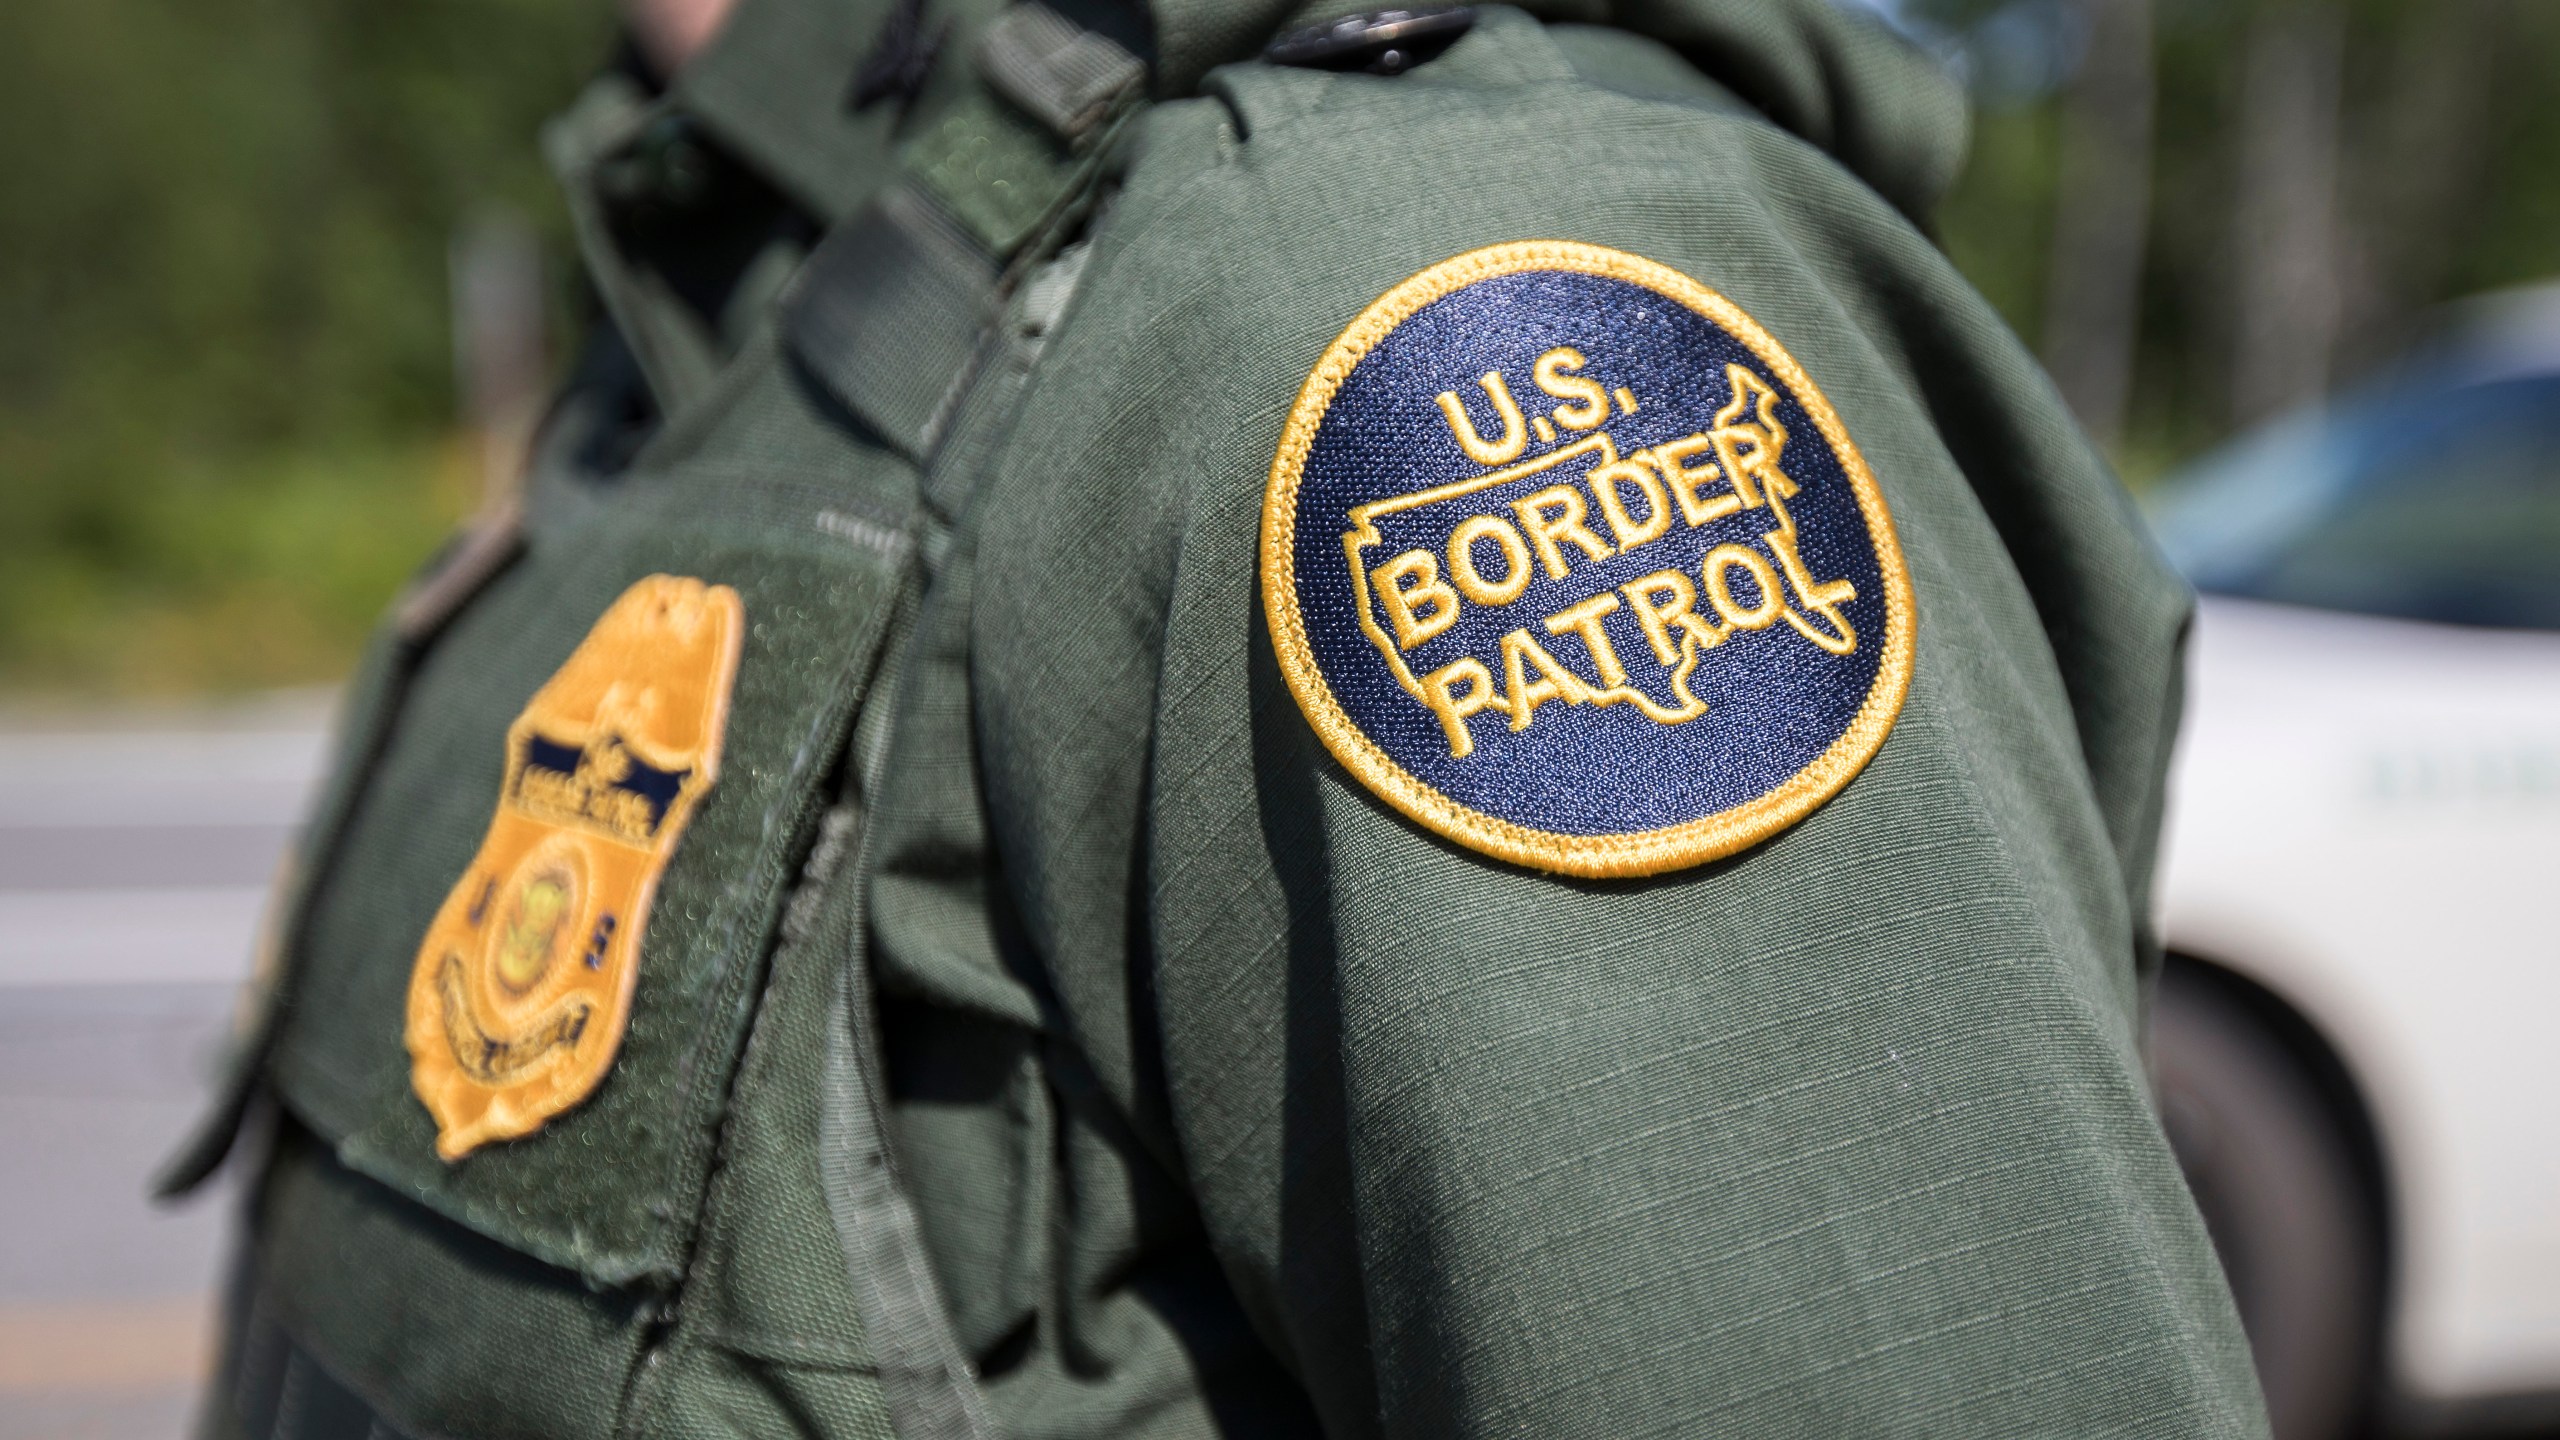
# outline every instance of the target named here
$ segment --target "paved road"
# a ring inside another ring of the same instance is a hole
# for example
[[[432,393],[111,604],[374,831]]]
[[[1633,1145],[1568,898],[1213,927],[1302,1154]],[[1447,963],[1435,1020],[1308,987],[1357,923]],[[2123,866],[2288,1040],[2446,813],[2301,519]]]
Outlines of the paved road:
[[[175,1211],[154,1208],[142,1196],[146,1176],[190,1122],[222,1043],[271,877],[322,761],[325,698],[303,695],[219,710],[139,714],[0,713],[0,1440],[155,1440],[184,1432],[201,1370],[228,1198],[218,1189]]]

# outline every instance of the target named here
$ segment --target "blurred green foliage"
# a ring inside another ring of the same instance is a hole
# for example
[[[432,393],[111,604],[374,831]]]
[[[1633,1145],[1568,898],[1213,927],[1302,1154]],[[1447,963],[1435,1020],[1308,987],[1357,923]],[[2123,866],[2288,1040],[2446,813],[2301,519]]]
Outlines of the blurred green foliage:
[[[244,687],[326,677],[342,667],[375,609],[472,501],[477,480],[455,426],[445,250],[458,222],[479,206],[513,206],[555,239],[566,232],[535,149],[536,128],[608,50],[611,18],[606,0],[14,0],[0,7],[0,687],[122,691]]]
[[[2131,401],[2117,464],[2136,486],[2225,439],[2242,419],[2232,402],[2235,317],[2246,281],[2235,215],[2241,192],[2246,67],[2255,21],[2315,13],[2335,22],[2341,38],[2335,101],[2335,252],[2327,279],[2339,313],[2327,367],[2334,385],[2352,385],[2404,353],[2441,320],[2445,301],[2560,278],[2560,7],[2543,0],[2146,0],[2155,37],[2150,216],[2144,241]],[[2061,116],[2085,31],[2078,0],[1900,0],[1899,10],[1973,72],[1977,93],[1973,155],[1939,218],[1939,236],[1952,258],[2032,346],[2042,341],[2062,145]]]
[[[456,227],[490,205],[529,216],[565,272],[566,228],[534,147],[539,122],[571,94],[612,43],[610,0],[13,0],[0,7],[0,690],[139,692],[238,688],[323,679],[341,670],[382,602],[475,499],[474,449],[457,434],[446,265]],[[2406,346],[2439,300],[2560,272],[2560,13],[2548,0],[2143,0],[2156,37],[2151,189],[2123,467],[2138,480],[2216,441],[2234,424],[2231,377],[2244,67],[2254,21],[2287,7],[2334,17],[2344,38],[2337,98],[2339,324],[2329,373],[2348,379]],[[2040,336],[2070,85],[2085,48],[2084,0],[1863,0],[1899,12],[1971,68],[1981,103],[1973,159],[1941,222],[1949,251],[2031,344]]]

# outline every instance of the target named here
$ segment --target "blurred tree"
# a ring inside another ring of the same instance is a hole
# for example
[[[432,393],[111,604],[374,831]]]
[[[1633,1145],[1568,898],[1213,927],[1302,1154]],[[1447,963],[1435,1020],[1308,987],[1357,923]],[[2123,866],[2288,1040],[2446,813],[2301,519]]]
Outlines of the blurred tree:
[[[454,417],[446,288],[447,241],[463,214],[494,201],[533,216],[550,236],[564,234],[534,147],[534,129],[605,53],[611,26],[607,0],[445,0],[417,7],[355,0],[18,0],[0,8],[0,684],[139,688],[322,679],[342,664],[364,620],[469,499],[469,457],[450,457]]]
[[[2508,84],[2549,89],[2555,78],[2548,67],[2560,54],[2528,38],[2514,65],[2500,56],[2501,38],[2520,34],[2509,0],[2440,0],[2432,5],[2397,5],[2373,17],[2373,43],[2357,56],[2349,88],[2371,93],[2372,104],[2349,116],[2357,128],[2346,136],[2341,181],[2349,223],[2340,239],[2339,365],[2350,372],[2370,368],[2412,341],[2417,319],[2434,299],[2472,288],[2453,274],[2483,215],[2497,160],[2517,142],[2499,131],[2539,108],[2547,123],[2560,107],[2516,105],[2499,94]],[[2515,159],[2547,168],[2556,156],[2547,136],[2539,147],[2527,139]],[[2541,271],[2560,269],[2546,230]],[[2560,194],[2560,186],[2542,185],[2542,194]]]
[[[2137,481],[2197,452],[2242,423],[2353,380],[2408,348],[2444,300],[2560,275],[2560,7],[2523,0],[1902,0],[1898,17],[1966,73],[1980,108],[1973,159],[1939,226],[1950,252],[2022,334],[2035,336],[2064,393]],[[2143,57],[2126,50],[2148,9],[2149,125],[2141,124]],[[2148,128],[2147,213],[2131,166]]]
[[[2061,155],[2042,350],[2056,383],[2094,439],[2111,447],[2121,434],[2137,343],[2141,276],[2148,229],[2155,92],[2151,0],[2090,0],[2086,51],[2062,107]]]
[[[2243,41],[2238,121],[2239,173],[2233,206],[2235,254],[2230,269],[2233,340],[2232,412],[2235,420],[2248,425],[2320,397],[2327,385],[2342,303],[2337,199],[2343,76],[2343,19],[2326,0],[2269,0],[2248,22]]]

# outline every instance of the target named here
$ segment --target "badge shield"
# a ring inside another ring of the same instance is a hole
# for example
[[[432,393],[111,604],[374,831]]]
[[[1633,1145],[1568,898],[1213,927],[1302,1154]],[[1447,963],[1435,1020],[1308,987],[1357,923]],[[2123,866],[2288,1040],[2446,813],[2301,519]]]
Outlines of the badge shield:
[[[437,1154],[454,1162],[486,1142],[528,1135],[591,1094],[610,1069],[629,1017],[642,939],[656,885],[695,809],[715,780],[743,631],[743,607],[735,589],[657,574],[626,589],[508,729],[506,774],[488,833],[427,930],[413,969],[405,1027],[413,1090],[438,1123]]]

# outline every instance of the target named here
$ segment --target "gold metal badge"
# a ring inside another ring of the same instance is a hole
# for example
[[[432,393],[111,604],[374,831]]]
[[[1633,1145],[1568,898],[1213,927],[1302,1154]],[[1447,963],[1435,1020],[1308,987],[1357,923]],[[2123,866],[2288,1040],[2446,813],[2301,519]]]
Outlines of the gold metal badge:
[[[525,1136],[586,1098],[609,1071],[628,1020],[639,950],[656,884],[697,804],[715,781],[744,625],[737,591],[690,578],[655,575],[626,590],[508,729],[506,774],[487,836],[427,930],[413,970],[405,1029],[414,1091],[438,1123],[437,1153],[450,1163],[491,1141]]]

